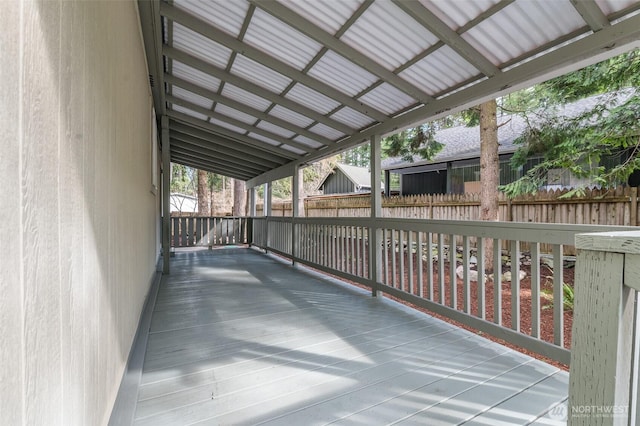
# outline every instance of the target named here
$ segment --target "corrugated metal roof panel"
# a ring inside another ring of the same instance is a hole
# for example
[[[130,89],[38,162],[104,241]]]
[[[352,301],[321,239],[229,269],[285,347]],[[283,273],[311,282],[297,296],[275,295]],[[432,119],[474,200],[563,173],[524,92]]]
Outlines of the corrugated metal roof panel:
[[[197,0],[175,0],[174,5],[204,20],[226,32],[231,34],[236,38],[239,34],[249,6],[248,2],[243,2],[224,0],[209,0],[205,1]]]
[[[279,147],[285,150],[292,152],[298,155],[301,155],[306,154],[306,151],[293,147],[289,145],[284,144]]]
[[[216,106],[215,111],[216,112],[235,119],[251,125],[257,121],[257,118],[251,115],[227,106],[223,104],[218,103]]]
[[[437,42],[438,38],[431,33],[394,4],[387,1],[378,1],[373,3],[353,25],[346,31],[341,40],[373,59],[388,69],[393,70],[404,64],[421,52]],[[390,31],[381,31],[380,28],[390,28]]]
[[[319,123],[308,129],[312,132],[325,137],[331,140],[336,140],[342,138],[345,134],[333,128],[321,123]]]
[[[172,74],[175,76],[204,88],[208,89],[212,91],[218,91],[220,80],[201,71],[184,64],[173,59],[172,64]]]
[[[191,110],[187,108],[183,107],[179,105],[172,104],[171,107],[172,110],[178,112],[182,113],[200,120],[206,121],[208,117],[200,113]]]
[[[241,128],[233,125],[221,120],[211,118],[209,121],[211,123],[225,128],[233,131],[242,135],[246,133],[246,129]]]
[[[320,44],[294,29],[290,27],[261,9],[257,8],[244,38],[245,42],[254,46],[264,51],[299,70],[303,69],[322,47]]]
[[[633,5],[637,1],[633,0],[595,0],[598,5],[605,15],[609,15],[613,13],[624,9]]]
[[[261,97],[229,83],[226,83],[222,91],[222,95],[259,110],[262,111],[266,110],[271,104],[271,102]]]
[[[299,136],[295,137],[293,140],[299,143],[310,147],[315,149],[316,148],[323,146],[323,144],[316,141],[307,137],[299,135]]]
[[[281,145],[281,143],[272,139],[266,137],[259,134],[253,133],[249,133],[248,136],[252,138],[260,141],[273,146],[277,146]]]
[[[285,96],[285,97],[295,101],[302,105],[307,107],[322,114],[326,114],[340,105],[338,102],[324,95],[323,94],[300,83],[296,83],[292,88]]]
[[[455,31],[490,8],[501,0],[464,0],[448,1],[418,0],[421,4],[435,14],[441,20],[446,23],[449,27]]]
[[[213,105],[213,101],[209,99],[189,91],[176,86],[172,86],[172,94],[176,97],[190,102],[204,108],[210,109]]]
[[[238,53],[231,69],[232,74],[240,76],[247,80],[267,89],[275,93],[281,93],[292,80],[277,72]]]
[[[348,107],[344,107],[339,110],[335,113],[330,116],[330,117],[351,127],[358,129],[366,127],[374,122],[371,118],[363,114]]]
[[[296,112],[282,106],[276,105],[269,113],[269,114],[287,121],[300,127],[304,128],[313,123],[313,120]]]
[[[317,0],[311,1],[289,0],[280,0],[281,3],[329,33],[334,35],[344,24],[360,6],[363,0]]]
[[[292,137],[295,133],[289,130],[265,121],[260,121],[257,127],[262,129],[267,130],[275,134],[279,135],[283,137],[288,138]]]
[[[359,100],[388,115],[392,115],[397,112],[417,102],[416,100],[397,89],[393,86],[387,83],[384,83],[359,98]]]
[[[333,51],[329,51],[309,70],[308,74],[344,93],[353,96],[360,92],[378,80],[377,76],[374,75]]]
[[[174,23],[173,38],[173,47],[197,57],[202,60],[222,68],[226,68],[229,59],[231,54],[231,50],[212,40],[183,26],[178,23]]]
[[[472,28],[461,36],[466,40],[477,50],[497,66],[522,55],[527,52],[554,40],[577,29],[585,26],[585,22],[568,0],[557,0],[542,2],[514,2],[496,14]],[[545,23],[544,27],[539,25],[540,21]]]
[[[399,75],[431,95],[435,95],[450,87],[466,80],[478,74],[478,70],[470,64],[448,46],[444,46],[437,50],[401,73]]]

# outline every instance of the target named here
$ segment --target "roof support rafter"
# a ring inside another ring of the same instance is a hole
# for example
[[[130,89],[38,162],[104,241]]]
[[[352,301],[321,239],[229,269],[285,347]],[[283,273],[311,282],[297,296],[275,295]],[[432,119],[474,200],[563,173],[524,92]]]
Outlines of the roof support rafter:
[[[207,116],[211,118],[220,120],[228,123],[232,125],[263,136],[278,142],[282,144],[286,144],[308,152],[313,151],[313,149],[307,146],[285,138],[272,132],[256,127],[239,120],[215,112],[179,98],[172,96],[167,96],[165,100],[169,103],[182,106],[191,110]]]
[[[337,130],[345,134],[349,134],[353,133],[355,129],[335,120],[325,116],[318,112],[289,99],[274,93],[242,78],[230,73],[191,55],[171,47],[163,46],[163,53],[164,55],[191,67],[253,93],[276,104],[279,104]]]
[[[178,141],[190,144],[204,150],[212,155],[216,155],[223,159],[230,161],[237,161],[239,160],[248,164],[261,166],[261,168],[269,167],[270,168],[278,166],[282,164],[276,163],[224,147],[220,146],[214,142],[210,141],[206,141],[190,135],[178,132],[172,128],[171,137]]]
[[[281,165],[289,161],[289,159],[275,155],[265,151],[257,150],[252,147],[248,147],[240,142],[229,139],[216,134],[211,133],[178,121],[171,121],[171,126],[172,134],[180,134],[190,136],[207,144],[212,144],[234,155],[238,155],[242,158],[255,158],[276,165]]]
[[[234,169],[239,172],[244,172],[252,174],[261,173],[269,169],[265,167],[250,167],[247,165],[240,162],[236,159],[235,162],[227,161],[223,158],[218,156],[217,153],[212,153],[195,146],[180,141],[174,138],[171,139],[173,153],[174,152],[192,156],[196,158],[220,165],[221,167],[225,167],[229,169]]]
[[[336,142],[314,133],[301,127],[292,124],[275,116],[267,114],[261,111],[234,100],[218,94],[217,93],[201,87],[171,75],[165,75],[165,81],[170,84],[175,85],[212,100],[217,103],[223,104],[258,118],[284,128],[300,135],[310,138],[323,145],[332,145]]]
[[[182,122],[187,123],[218,135],[222,135],[238,141],[238,144],[243,144],[264,151],[273,153],[281,157],[292,159],[298,159],[302,157],[292,152],[286,151],[269,144],[255,140],[223,127],[192,117],[188,115],[171,110],[167,110],[167,114],[169,117]]]
[[[232,178],[246,181],[251,178],[245,175],[241,175],[231,172],[227,172],[207,164],[199,163],[187,158],[176,157],[171,159],[173,163],[182,164],[189,167],[217,174],[221,174]]]
[[[352,47],[330,34],[311,22],[280,3],[274,1],[266,2],[250,0],[251,3],[264,10],[285,23],[353,62],[360,66],[369,72],[377,76],[386,82],[424,104],[434,101],[434,98],[414,85],[395,74]]]
[[[356,100],[325,83],[301,72],[293,67],[271,56],[260,50],[240,41],[235,38],[188,13],[162,2],[160,12],[164,16],[189,28],[222,45],[274,70],[290,79],[301,83],[375,120],[381,122],[388,118],[385,114],[363,103]]]
[[[392,0],[394,4],[435,35],[446,44],[467,61],[487,76],[490,77],[500,73],[500,69],[485,57],[445,23],[419,2],[411,2],[396,0]]]
[[[249,177],[255,174],[249,171],[220,162],[212,158],[203,156],[199,154],[189,152],[188,150],[177,148],[172,147],[171,157],[177,159],[179,158],[188,160],[194,164],[198,164],[202,166],[207,166],[216,168],[219,171],[215,173],[220,173],[220,171],[233,173],[237,176]]]
[[[593,32],[599,31],[605,27],[610,26],[610,22],[594,0],[570,0],[573,6],[589,26]]]

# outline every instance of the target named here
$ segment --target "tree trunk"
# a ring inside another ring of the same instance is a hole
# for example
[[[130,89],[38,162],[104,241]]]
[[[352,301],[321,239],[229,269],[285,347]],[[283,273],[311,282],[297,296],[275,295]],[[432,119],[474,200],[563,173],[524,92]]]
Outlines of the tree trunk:
[[[490,221],[498,221],[498,204],[499,168],[497,122],[496,112],[497,108],[497,104],[495,100],[490,100],[480,105],[480,136],[481,142],[480,165],[481,193],[480,216],[481,220]],[[493,241],[488,238],[485,251],[485,267],[488,269],[493,269]]]
[[[198,214],[204,216],[210,216],[211,212],[210,208],[211,202],[210,192],[208,186],[208,175],[206,171],[198,170],[197,173],[197,194],[198,210]]]
[[[241,216],[245,213],[246,201],[246,185],[244,181],[237,179],[233,179],[233,211],[232,216]]]

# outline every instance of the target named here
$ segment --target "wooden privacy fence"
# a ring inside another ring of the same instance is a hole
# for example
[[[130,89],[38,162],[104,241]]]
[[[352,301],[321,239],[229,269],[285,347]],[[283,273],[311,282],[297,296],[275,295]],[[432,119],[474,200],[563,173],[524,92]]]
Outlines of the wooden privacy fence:
[[[499,201],[499,220],[509,222],[527,222],[604,225],[638,226],[638,213],[637,188],[620,187],[610,190],[587,190],[582,197],[560,198],[569,190],[552,190],[510,199],[500,193]],[[480,220],[480,195],[475,193],[469,194],[446,194],[387,197],[383,198],[383,217],[396,218],[412,218],[442,220]],[[311,197],[304,200],[305,217],[368,217],[370,213],[370,196],[366,194],[343,194],[334,196]],[[273,203],[272,216],[291,216],[291,202]],[[259,205],[257,209],[260,217],[263,207]]]
[[[171,247],[178,247],[207,246],[245,244],[250,240],[251,227],[250,224],[251,219],[243,217],[208,217],[188,215],[176,215],[171,217]]]

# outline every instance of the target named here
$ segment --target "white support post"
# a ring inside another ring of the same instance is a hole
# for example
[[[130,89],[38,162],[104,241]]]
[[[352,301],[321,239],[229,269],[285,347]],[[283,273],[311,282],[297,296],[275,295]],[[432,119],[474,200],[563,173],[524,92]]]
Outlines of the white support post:
[[[249,189],[249,199],[250,197],[249,204],[249,216],[251,217],[255,217],[256,215],[256,187],[253,187]]]
[[[163,264],[163,274],[170,274],[170,236],[171,228],[170,205],[170,189],[171,175],[170,171],[171,167],[170,162],[170,141],[168,117],[162,115],[161,120],[162,163],[162,242]]]
[[[380,248],[382,241],[382,230],[376,226],[381,222],[382,214],[381,189],[381,139],[379,135],[373,135],[370,140],[370,161],[371,183],[371,215],[373,226],[369,231],[370,240],[369,243],[369,274],[372,286],[372,296],[377,298],[380,294],[378,287],[378,282],[381,281],[382,271],[382,253]]]
[[[264,183],[264,196],[263,209],[264,215],[266,219],[265,224],[265,252],[267,252],[270,245],[269,222],[269,217],[272,216],[272,182]]]
[[[298,245],[296,219],[300,216],[300,196],[302,185],[302,170],[299,165],[296,164],[292,178],[292,211],[291,232],[292,244],[291,248],[292,262],[294,266],[297,264],[296,259],[300,253]]]
[[[576,246],[579,250],[576,264],[574,312],[572,338],[568,415],[569,425],[623,425],[634,424],[634,418],[629,423],[629,417],[634,416],[635,396],[630,393],[638,376],[634,353],[634,332],[637,332],[634,300],[636,290],[640,289],[640,232],[612,232],[608,233],[576,235]]]

